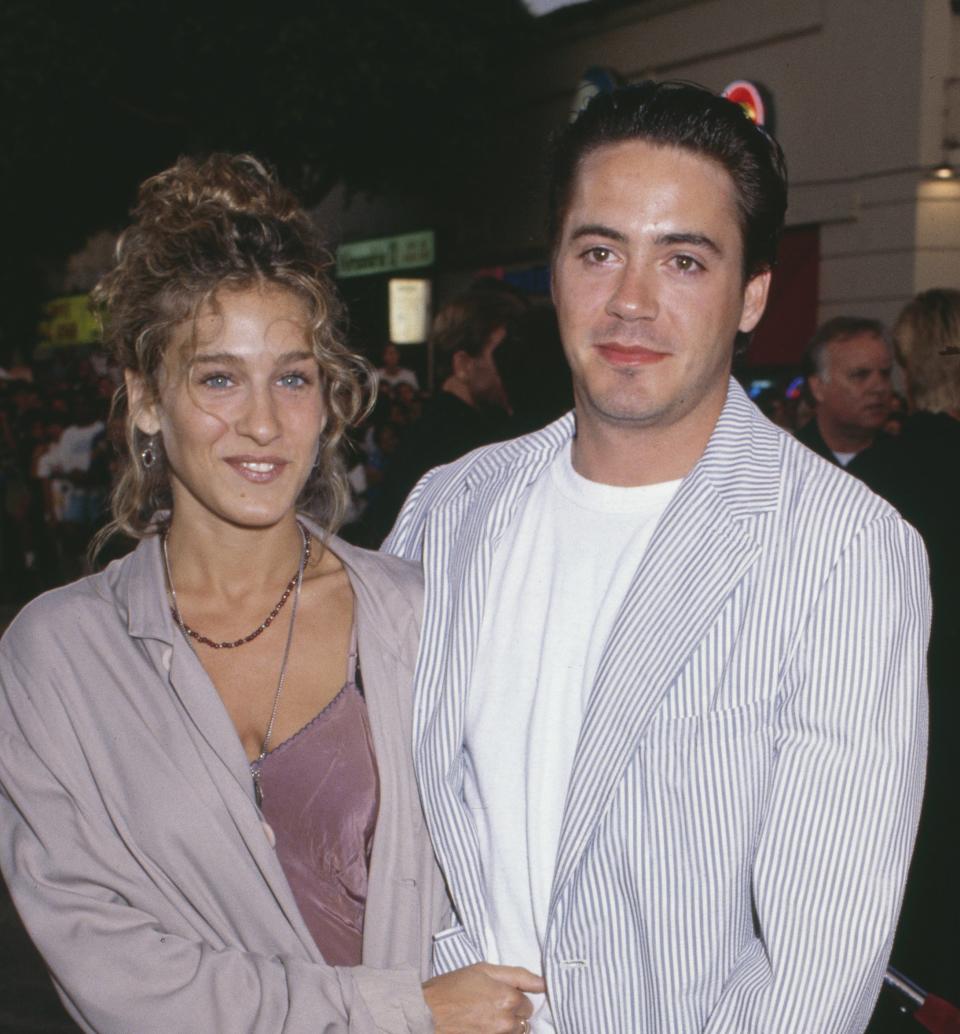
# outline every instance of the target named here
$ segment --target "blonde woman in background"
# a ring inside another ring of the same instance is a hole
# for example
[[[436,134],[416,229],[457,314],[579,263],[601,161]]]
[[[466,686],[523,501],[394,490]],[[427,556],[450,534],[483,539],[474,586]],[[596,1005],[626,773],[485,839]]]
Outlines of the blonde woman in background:
[[[960,967],[957,950],[957,934],[960,929],[960,888],[956,879],[960,866],[960,761],[956,742],[960,725],[960,413],[960,290],[936,288],[919,293],[903,308],[892,329],[897,356],[905,371],[911,411],[899,435],[901,497],[892,500],[904,517],[920,531],[929,556],[933,609],[928,661],[930,729],[926,790],[918,838],[891,961],[925,988],[960,1006]]]

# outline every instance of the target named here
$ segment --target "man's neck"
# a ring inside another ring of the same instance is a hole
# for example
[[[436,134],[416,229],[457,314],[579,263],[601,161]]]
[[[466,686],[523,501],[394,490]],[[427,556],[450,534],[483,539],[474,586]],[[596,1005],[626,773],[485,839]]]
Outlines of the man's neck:
[[[836,454],[853,454],[861,452],[873,444],[878,432],[842,425],[838,425],[822,414],[818,413],[815,418],[822,438],[830,450]]]
[[[688,419],[664,426],[648,426],[609,422],[590,418],[577,406],[577,434],[573,442],[572,460],[574,468],[582,477],[603,484],[626,487],[650,485],[681,479],[693,468],[703,454],[715,427],[719,413],[698,413],[695,419]]]
[[[467,385],[461,380],[453,376],[449,376],[444,382],[442,386],[443,391],[453,395],[472,408],[479,409]]]

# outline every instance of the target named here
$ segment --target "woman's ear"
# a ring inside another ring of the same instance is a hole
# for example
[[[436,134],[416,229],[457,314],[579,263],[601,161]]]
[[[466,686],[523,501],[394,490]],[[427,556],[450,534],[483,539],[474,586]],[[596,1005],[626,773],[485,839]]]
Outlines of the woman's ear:
[[[160,425],[157,402],[148,401],[148,393],[142,376],[127,368],[124,372],[124,377],[128,400],[129,411],[138,430],[149,437],[159,433]]]

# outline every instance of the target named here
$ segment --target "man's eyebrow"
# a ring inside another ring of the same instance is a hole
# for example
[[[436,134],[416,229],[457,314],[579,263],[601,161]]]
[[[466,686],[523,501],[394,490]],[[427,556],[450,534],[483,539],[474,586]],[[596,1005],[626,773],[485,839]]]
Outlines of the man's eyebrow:
[[[592,224],[584,224],[576,228],[571,234],[570,239],[575,240],[590,236],[603,237],[620,243],[627,242],[627,236],[623,233],[610,227],[600,224],[590,223]]]
[[[659,246],[667,246],[680,244],[703,248],[710,251],[719,256],[723,253],[719,245],[711,238],[704,234],[693,232],[675,232],[659,235],[653,242]]]
[[[654,243],[659,246],[668,246],[680,244],[703,248],[710,251],[719,256],[723,254],[721,247],[711,238],[703,233],[691,232],[678,232],[660,234],[654,239]],[[601,237],[620,243],[625,243],[628,239],[626,234],[603,224],[591,223],[579,226],[571,234],[570,240],[577,240],[584,237]]]

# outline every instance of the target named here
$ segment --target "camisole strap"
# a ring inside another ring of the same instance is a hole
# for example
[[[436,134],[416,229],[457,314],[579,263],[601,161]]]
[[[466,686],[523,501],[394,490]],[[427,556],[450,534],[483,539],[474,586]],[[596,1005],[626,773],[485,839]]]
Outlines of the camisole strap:
[[[356,619],[354,619],[351,631],[348,659],[347,676],[347,684],[355,683],[363,696],[363,689],[358,652],[358,636]]]

